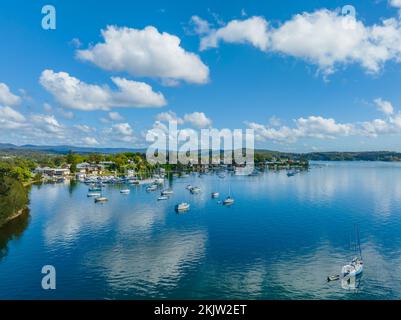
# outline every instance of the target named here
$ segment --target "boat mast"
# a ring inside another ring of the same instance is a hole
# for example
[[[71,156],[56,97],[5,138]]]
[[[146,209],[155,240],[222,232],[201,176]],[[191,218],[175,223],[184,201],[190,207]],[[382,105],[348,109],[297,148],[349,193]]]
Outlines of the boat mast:
[[[362,260],[362,253],[361,249],[360,240],[359,228],[357,225],[356,229],[357,227],[357,240],[359,251],[360,257]]]

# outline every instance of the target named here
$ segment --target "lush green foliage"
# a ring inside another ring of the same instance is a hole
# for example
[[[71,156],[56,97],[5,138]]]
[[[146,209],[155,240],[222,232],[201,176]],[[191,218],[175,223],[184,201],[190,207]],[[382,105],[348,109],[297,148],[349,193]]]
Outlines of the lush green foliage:
[[[0,226],[4,223],[17,212],[25,207],[28,203],[28,196],[27,192],[22,183],[26,176],[25,168],[11,165],[6,163],[0,163]]]

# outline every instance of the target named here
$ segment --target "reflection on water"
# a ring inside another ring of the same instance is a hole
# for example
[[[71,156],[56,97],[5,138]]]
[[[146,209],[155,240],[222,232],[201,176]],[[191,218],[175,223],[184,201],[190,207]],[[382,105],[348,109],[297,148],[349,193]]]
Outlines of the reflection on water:
[[[119,186],[108,186],[104,192],[109,199],[108,203],[98,204],[86,197],[87,187],[81,183],[34,186],[31,192],[31,220],[25,215],[0,230],[0,246],[3,258],[0,262],[0,298],[81,299],[205,298],[266,299],[376,299],[401,298],[401,187],[401,165],[396,163],[326,163],[289,178],[285,172],[269,172],[255,177],[231,176],[221,179],[214,175],[168,180],[175,192],[169,201],[157,201],[158,193],[147,193],[144,186],[132,186],[130,195],[120,195]],[[349,290],[353,283],[326,282],[327,275],[338,274],[343,266],[354,256],[349,247],[349,237],[356,223],[360,226],[364,264],[364,274],[355,285],[358,290]],[[41,266],[52,263],[57,269],[57,290],[48,293],[40,289]],[[229,184],[236,203],[230,207],[223,206],[210,197],[211,191],[219,191],[221,199],[228,194]],[[175,214],[174,205],[182,201],[190,202],[191,210],[184,214]],[[192,196],[185,187],[189,184],[201,187],[202,193]]]
[[[0,228],[0,261],[7,255],[8,251],[8,242],[12,240],[18,241],[29,224],[29,217],[30,217],[28,208],[22,212],[23,213],[14,219],[10,221],[1,227]]]

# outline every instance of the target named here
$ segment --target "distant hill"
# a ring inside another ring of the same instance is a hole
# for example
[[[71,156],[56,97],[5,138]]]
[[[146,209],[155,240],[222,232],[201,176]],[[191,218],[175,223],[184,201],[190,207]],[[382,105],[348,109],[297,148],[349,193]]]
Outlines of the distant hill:
[[[128,152],[143,152],[146,150],[144,149],[117,148],[104,148],[82,147],[78,147],[65,145],[57,146],[45,146],[29,145],[25,145],[19,146],[11,144],[4,144],[0,143],[0,151],[36,151],[41,152],[62,154],[66,154],[70,152],[79,153],[99,153],[106,154]]]
[[[401,153],[397,152],[385,151],[348,152],[323,152],[301,153],[291,153],[260,149],[256,149],[255,152],[255,158],[260,161],[268,160],[274,158],[287,158],[296,160],[301,159],[316,161],[401,161]],[[58,146],[49,146],[27,145],[18,146],[13,144],[5,144],[0,143],[0,152],[8,152],[12,153],[27,152],[38,152],[58,154],[66,154],[70,152],[84,154],[91,153],[112,154],[126,152],[139,152],[143,153],[147,150],[143,148],[106,148],[80,147],[64,145]],[[208,152],[207,150],[202,150],[199,152],[203,154]]]
[[[355,152],[323,152],[301,153],[293,153],[279,152],[268,150],[255,150],[255,157],[270,158],[274,157],[277,158],[303,159],[313,161],[388,161],[386,162],[395,161],[401,161],[401,153],[397,152],[385,151],[377,151]]]

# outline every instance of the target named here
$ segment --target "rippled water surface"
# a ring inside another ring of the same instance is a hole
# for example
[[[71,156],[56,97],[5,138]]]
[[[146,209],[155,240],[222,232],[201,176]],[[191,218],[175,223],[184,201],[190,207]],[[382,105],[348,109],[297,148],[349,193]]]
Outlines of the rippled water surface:
[[[169,180],[175,194],[167,201],[156,201],[158,193],[147,193],[144,186],[132,186],[130,195],[120,195],[119,186],[106,186],[105,195],[111,200],[104,204],[97,204],[86,196],[87,186],[83,184],[33,186],[31,192],[30,212],[0,229],[0,298],[93,299],[196,298],[289,299],[401,299],[401,165],[390,163],[355,163],[341,162],[313,166],[310,171],[288,178],[285,172],[268,172],[256,177],[227,176],[224,180],[212,175]],[[326,275],[338,273],[342,267],[353,255],[349,239],[355,224],[359,224],[365,269],[357,290],[344,290],[339,282],[326,283]],[[57,272],[57,289],[52,291],[41,290],[41,267],[48,264],[55,265]],[[219,191],[222,197],[228,194],[228,184],[236,201],[232,207],[225,207],[209,197],[212,191]],[[182,200],[191,203],[191,210],[184,214],[176,214],[173,206]],[[203,192],[192,196],[184,187],[188,184],[200,186]]]

